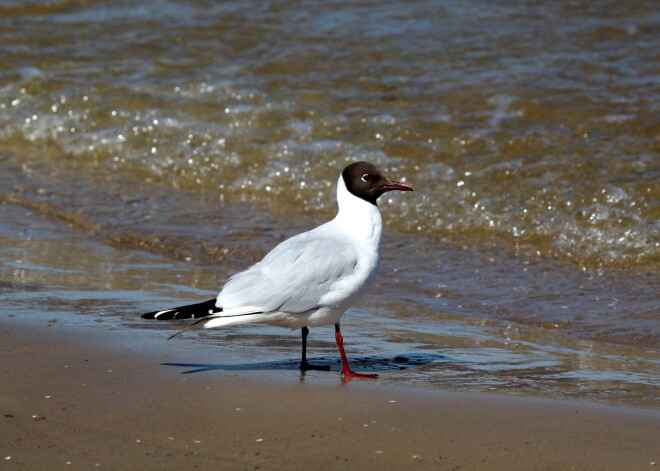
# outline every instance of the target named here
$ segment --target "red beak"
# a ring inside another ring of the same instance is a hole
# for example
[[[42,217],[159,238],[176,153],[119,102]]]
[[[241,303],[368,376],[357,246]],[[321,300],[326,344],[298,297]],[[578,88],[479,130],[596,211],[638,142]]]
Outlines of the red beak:
[[[400,191],[414,191],[413,188],[408,185],[404,183],[394,181],[390,181],[390,182],[383,186],[384,190],[387,191],[399,190]]]

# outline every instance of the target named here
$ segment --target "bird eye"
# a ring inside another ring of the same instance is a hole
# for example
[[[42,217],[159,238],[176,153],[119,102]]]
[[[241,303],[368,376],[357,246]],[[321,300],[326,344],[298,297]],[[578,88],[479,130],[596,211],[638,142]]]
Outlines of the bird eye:
[[[369,174],[364,174],[363,176],[362,174],[361,180],[366,183],[368,183],[369,182],[371,178]]]

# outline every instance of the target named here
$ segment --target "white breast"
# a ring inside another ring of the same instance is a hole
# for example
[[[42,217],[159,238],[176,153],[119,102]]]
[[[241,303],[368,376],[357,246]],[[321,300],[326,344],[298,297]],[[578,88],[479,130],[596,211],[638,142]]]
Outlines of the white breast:
[[[382,220],[378,207],[353,195],[347,190],[342,177],[339,177],[337,189],[337,196],[339,211],[336,217],[326,225],[330,231],[334,232],[346,239],[346,243],[356,247],[358,258],[353,274],[337,282],[331,291],[322,300],[324,304],[345,306],[344,309],[354,303],[375,276],[379,266],[382,229]]]

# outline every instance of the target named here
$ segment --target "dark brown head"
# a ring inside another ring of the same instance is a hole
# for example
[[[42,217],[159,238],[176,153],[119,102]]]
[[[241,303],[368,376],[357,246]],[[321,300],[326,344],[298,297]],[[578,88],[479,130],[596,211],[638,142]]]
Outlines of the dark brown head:
[[[377,200],[383,193],[394,190],[405,191],[414,191],[411,187],[406,184],[390,180],[383,174],[381,170],[371,163],[361,161],[352,164],[348,166],[343,170],[342,175],[346,187],[350,193],[370,203],[376,205]]]

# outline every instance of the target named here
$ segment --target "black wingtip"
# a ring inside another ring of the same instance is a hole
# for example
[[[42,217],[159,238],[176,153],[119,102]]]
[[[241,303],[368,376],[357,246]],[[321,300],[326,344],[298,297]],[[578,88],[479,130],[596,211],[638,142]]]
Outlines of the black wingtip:
[[[141,314],[140,317],[144,319],[169,320],[178,319],[203,318],[217,313],[222,312],[222,308],[218,308],[215,306],[216,300],[215,298],[204,302],[168,309]]]

